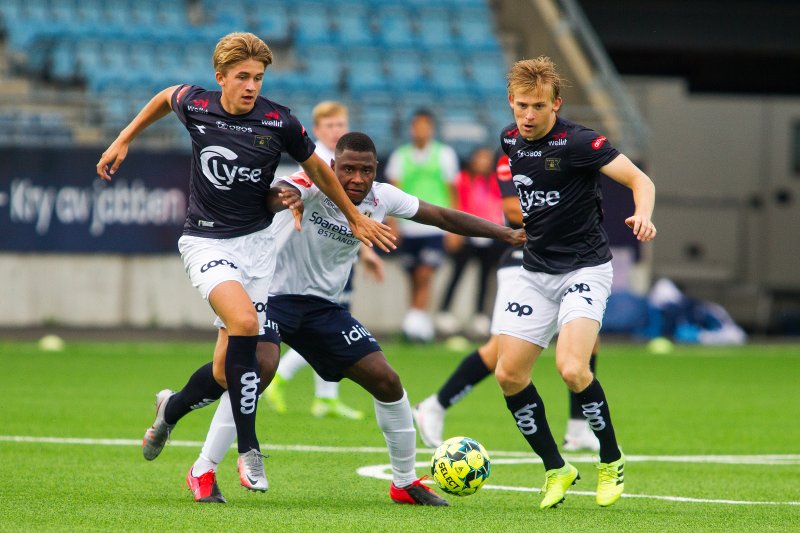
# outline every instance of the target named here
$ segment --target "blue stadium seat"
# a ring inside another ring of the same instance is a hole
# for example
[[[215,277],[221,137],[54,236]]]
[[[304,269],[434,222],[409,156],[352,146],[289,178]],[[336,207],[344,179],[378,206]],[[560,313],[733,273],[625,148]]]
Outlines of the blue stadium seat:
[[[331,22],[331,18],[328,12],[326,4],[304,1],[306,2],[298,3],[292,8],[293,16],[293,36],[298,44],[318,44],[329,43],[333,41],[333,30]]]
[[[427,48],[434,49],[442,49],[450,47],[454,45],[454,39],[452,29],[452,15],[448,10],[437,7],[429,7],[424,10],[424,14],[420,17],[418,22],[419,32],[419,42]]]
[[[394,92],[409,90],[413,90],[420,91],[428,88],[428,83],[423,66],[422,57],[418,51],[412,49],[392,48],[387,53],[387,63],[388,81]]]
[[[348,46],[367,46],[376,44],[377,40],[377,36],[373,31],[368,10],[364,7],[343,4],[334,9],[332,18],[335,29],[335,41],[341,45]]]
[[[380,42],[388,48],[395,47],[411,47],[415,45],[416,38],[416,34],[411,22],[413,15],[412,11],[407,10],[400,5],[388,5],[390,6],[381,7],[378,12],[378,37]]]

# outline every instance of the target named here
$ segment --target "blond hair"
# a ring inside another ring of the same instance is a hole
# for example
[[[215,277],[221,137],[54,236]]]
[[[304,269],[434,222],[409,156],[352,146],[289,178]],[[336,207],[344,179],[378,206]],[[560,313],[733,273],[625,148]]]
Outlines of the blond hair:
[[[322,101],[315,106],[312,111],[312,117],[314,126],[317,126],[322,119],[344,115],[346,119],[348,115],[348,108],[342,103],[334,101]]]
[[[536,93],[542,91],[547,86],[552,87],[552,101],[559,97],[561,85],[564,81],[556,70],[555,64],[549,57],[540,56],[535,59],[528,59],[517,61],[510,70],[507,76],[507,86],[509,95],[513,96],[515,92],[526,93]]]
[[[213,64],[215,71],[225,74],[232,66],[248,59],[254,59],[263,63],[265,68],[271,64],[273,59],[272,52],[266,43],[254,34],[243,32],[234,32],[226,35],[220,39],[215,48],[213,56]]]

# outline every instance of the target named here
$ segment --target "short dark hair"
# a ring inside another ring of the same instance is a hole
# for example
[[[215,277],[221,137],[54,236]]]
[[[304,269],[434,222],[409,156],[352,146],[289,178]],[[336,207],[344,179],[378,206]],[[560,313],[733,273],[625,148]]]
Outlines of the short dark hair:
[[[351,132],[343,135],[336,144],[335,153],[337,156],[347,150],[358,152],[370,152],[377,157],[377,152],[373,141],[367,134],[360,132]]]
[[[417,108],[413,113],[411,119],[412,120],[419,118],[427,118],[431,122],[435,124],[436,122],[436,118],[433,112],[426,108]]]

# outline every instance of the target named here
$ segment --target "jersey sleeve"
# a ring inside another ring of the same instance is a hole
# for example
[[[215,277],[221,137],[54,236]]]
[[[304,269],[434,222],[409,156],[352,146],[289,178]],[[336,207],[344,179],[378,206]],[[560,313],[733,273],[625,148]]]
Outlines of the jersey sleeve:
[[[301,197],[301,199],[305,201],[311,197],[317,189],[308,177],[303,171],[299,171],[287,176],[276,177],[272,182],[272,186],[279,186],[282,184],[291,186],[299,190]]]
[[[293,114],[289,113],[287,131],[285,142],[286,151],[293,159],[299,163],[305,162],[313,154],[316,147],[314,143],[308,135],[306,130],[299,121]]]
[[[419,211],[419,198],[409,194],[390,184],[381,183],[383,184],[375,184],[374,187],[379,186],[380,201],[386,202],[387,216],[393,216],[407,219],[413,217]]]
[[[189,120],[186,107],[204,90],[200,87],[192,85],[183,84],[176,89],[171,96],[171,106],[181,123],[188,127],[187,121]]]
[[[513,182],[508,155],[502,154],[497,162],[496,171],[497,180],[502,198],[503,197],[517,197],[518,193],[516,187]]]
[[[609,163],[619,155],[619,151],[611,145],[607,138],[588,128],[585,128],[578,131],[574,136],[573,141],[573,149],[571,155],[573,167],[577,168],[597,170],[603,166]]]

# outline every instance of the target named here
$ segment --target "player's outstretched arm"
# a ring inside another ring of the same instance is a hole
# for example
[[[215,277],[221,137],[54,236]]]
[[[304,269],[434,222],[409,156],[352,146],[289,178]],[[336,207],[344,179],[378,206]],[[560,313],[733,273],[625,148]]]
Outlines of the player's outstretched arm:
[[[267,208],[271,213],[277,213],[286,209],[290,209],[294,218],[294,224],[296,231],[301,231],[301,223],[304,210],[304,203],[301,197],[299,190],[291,186],[281,187],[273,187],[268,191],[266,200]]]
[[[354,236],[369,246],[377,245],[387,253],[396,248],[390,227],[369,218],[359,212],[346,194],[331,167],[327,164],[316,154],[312,154],[308,159],[300,164],[307,175],[327,197],[337,205],[346,217]]]
[[[418,212],[410,219],[416,222],[434,226],[456,234],[475,237],[487,237],[502,241],[514,246],[520,246],[524,244],[526,238],[524,229],[512,229],[508,227],[498,225],[487,220],[461,211],[437,206],[420,200]]]
[[[650,178],[623,154],[620,154],[612,161],[599,169],[607,176],[632,190],[635,207],[635,213],[624,221],[632,230],[637,239],[641,241],[649,241],[655,238],[657,231],[651,220],[655,201],[655,186]]]
[[[118,169],[126,157],[129,145],[138,134],[153,123],[169,114],[171,110],[171,98],[174,92],[179,86],[172,86],[159,92],[149,101],[129,124],[122,130],[118,136],[104,152],[96,166],[98,176],[103,180],[110,181],[112,176]]]

